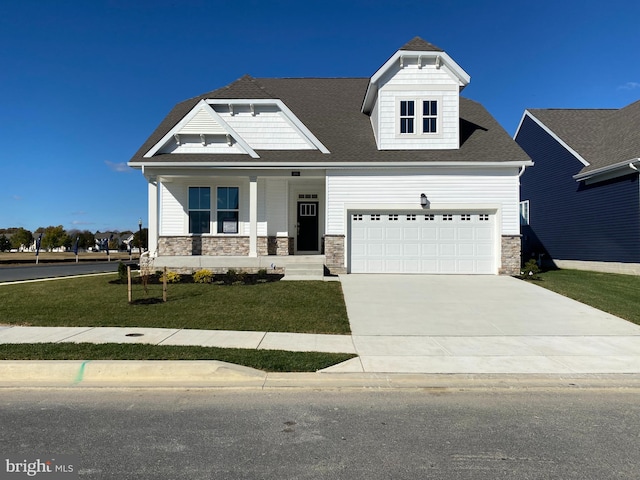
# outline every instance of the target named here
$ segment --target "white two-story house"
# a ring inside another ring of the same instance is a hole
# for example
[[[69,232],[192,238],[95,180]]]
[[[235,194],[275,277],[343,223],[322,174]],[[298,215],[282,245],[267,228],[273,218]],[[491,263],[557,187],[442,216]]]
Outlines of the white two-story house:
[[[131,167],[141,170],[148,182],[149,216],[149,248],[157,264],[179,269],[285,267],[299,257],[321,264],[332,273],[516,274],[520,269],[519,176],[532,161],[481,105],[459,95],[471,78],[445,51],[417,37],[399,49],[370,78],[253,78],[247,75],[228,85],[177,104],[128,163]]]

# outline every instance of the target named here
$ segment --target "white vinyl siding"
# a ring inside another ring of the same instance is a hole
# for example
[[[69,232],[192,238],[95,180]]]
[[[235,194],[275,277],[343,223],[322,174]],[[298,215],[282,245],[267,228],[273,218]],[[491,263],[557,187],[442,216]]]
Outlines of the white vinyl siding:
[[[184,184],[168,183],[162,183],[160,190],[160,216],[159,235],[182,235],[186,234],[186,206],[188,202],[188,186]]]
[[[403,68],[398,67],[391,70],[381,79],[375,107],[377,119],[376,124],[376,139],[380,150],[424,149],[459,149],[459,79],[444,66],[437,69],[433,63],[425,64],[418,68],[416,59],[408,59]],[[399,135],[399,112],[400,100],[409,100],[414,98],[417,113],[415,127],[418,132],[422,131],[422,100],[438,100],[438,134],[420,135]]]
[[[283,179],[268,179],[265,183],[265,201],[264,201],[266,212],[266,224],[267,230],[263,234],[273,235],[284,234],[288,232],[288,194],[287,181]],[[263,217],[259,215],[259,221]]]
[[[214,178],[193,177],[160,184],[160,196],[159,205],[161,216],[159,234],[165,236],[173,236],[188,235],[188,186],[206,186],[211,188],[212,196],[211,214],[212,226],[211,235],[217,235],[215,193],[218,186],[240,186],[239,235],[248,235],[250,226],[249,221],[249,181],[247,177],[220,177]],[[282,179],[268,179],[260,178],[258,182],[258,236],[266,236],[269,227],[269,235],[287,231],[287,181]]]
[[[470,171],[458,175],[454,169],[433,169],[415,170],[409,173],[397,170],[371,171],[366,175],[362,172],[340,170],[327,171],[327,191],[326,234],[346,235],[347,209],[355,205],[359,206],[374,205],[391,209],[395,206],[414,206],[420,209],[420,194],[425,193],[430,203],[434,208],[440,205],[495,205],[500,211],[499,223],[502,235],[519,235],[519,194],[518,169],[512,168]]]
[[[215,109],[229,126],[252,148],[258,150],[308,150],[315,149],[300,132],[297,128],[293,127],[286,117],[284,113],[275,106],[261,105],[255,105],[253,114],[248,105],[233,106],[233,116],[227,107],[216,105]]]

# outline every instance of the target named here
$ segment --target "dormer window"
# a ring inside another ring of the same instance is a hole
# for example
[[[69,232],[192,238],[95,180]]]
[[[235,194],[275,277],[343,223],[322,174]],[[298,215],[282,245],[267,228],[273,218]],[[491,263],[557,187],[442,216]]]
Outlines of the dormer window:
[[[410,136],[432,135],[440,133],[439,103],[439,99],[429,98],[417,98],[413,99],[398,99],[398,128],[397,132],[399,136]]]
[[[422,100],[422,133],[437,133],[437,126],[438,104],[437,100]]]
[[[401,100],[400,103],[400,134],[414,134],[415,112],[415,100]]]

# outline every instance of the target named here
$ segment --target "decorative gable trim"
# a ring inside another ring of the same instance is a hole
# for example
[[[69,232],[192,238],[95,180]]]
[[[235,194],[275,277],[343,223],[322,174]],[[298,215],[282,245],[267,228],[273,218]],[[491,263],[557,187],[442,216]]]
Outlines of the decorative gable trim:
[[[455,78],[457,78],[460,91],[470,83],[470,76],[446,53],[442,51],[421,51],[399,50],[380,68],[377,70],[371,78],[363,101],[362,112],[366,114],[370,114],[374,105],[380,81],[383,76],[396,64],[401,68],[405,68],[408,59],[415,59],[420,70],[428,60],[432,60],[437,69],[445,68]]]
[[[522,126],[523,122],[526,117],[530,118],[533,121],[564,148],[568,151],[578,160],[585,166],[589,166],[591,164],[583,158],[579,153],[572,148],[550,129],[530,112],[527,110],[525,110],[517,129],[515,134],[513,138],[516,139]]]
[[[282,100],[276,99],[231,99],[220,100],[214,99],[209,99],[205,102],[210,105],[223,105],[228,107],[233,116],[233,105],[249,106],[253,116],[255,113],[255,106],[260,105],[276,105],[284,115],[284,118],[291,127],[295,129],[298,133],[312,149],[316,149],[325,154],[331,153],[324,145],[297,117],[286,105]]]
[[[229,147],[235,141],[240,148],[247,154],[253,158],[259,158],[259,156],[203,99],[192,108],[190,112],[186,115],[145,154],[143,158],[149,158],[154,156],[172,138],[180,145],[180,135],[185,134],[195,134],[200,135],[202,142],[206,142],[206,135],[225,135]]]

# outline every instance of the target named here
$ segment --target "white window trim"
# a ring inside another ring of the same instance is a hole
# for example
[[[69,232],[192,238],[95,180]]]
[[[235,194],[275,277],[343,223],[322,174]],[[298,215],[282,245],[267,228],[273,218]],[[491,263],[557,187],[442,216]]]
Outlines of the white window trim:
[[[202,185],[197,184],[193,185],[187,185],[187,205],[186,228],[187,234],[191,236],[207,236],[212,234],[213,230],[212,231],[213,224],[212,220],[213,212],[211,193],[212,187],[209,185]],[[191,209],[189,206],[189,194],[191,188],[209,188],[210,202],[209,209]],[[190,231],[190,211],[209,211],[209,233],[194,233]]]
[[[243,230],[244,228],[241,219],[242,195],[242,189],[240,185],[234,184],[230,184],[228,185],[215,185],[215,197],[212,198],[212,202],[215,201],[215,208],[212,208],[212,219],[213,227],[211,231],[214,236],[239,236],[243,235]],[[219,211],[237,211],[238,215],[237,232],[231,233],[218,232],[218,214],[219,210],[217,206],[218,192],[219,188],[238,188],[238,209],[223,209]]]
[[[411,138],[442,138],[443,134],[442,130],[443,120],[443,97],[440,95],[420,95],[418,96],[402,96],[396,97],[395,128],[396,138],[406,139]],[[423,101],[437,101],[437,121],[436,132],[422,132],[423,118]],[[401,118],[400,114],[402,101],[414,101],[414,133],[401,133]]]
[[[519,207],[519,215],[520,225],[523,226],[530,225],[530,200],[525,200],[520,202]]]

